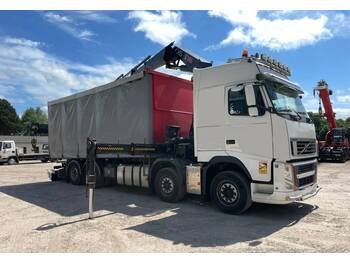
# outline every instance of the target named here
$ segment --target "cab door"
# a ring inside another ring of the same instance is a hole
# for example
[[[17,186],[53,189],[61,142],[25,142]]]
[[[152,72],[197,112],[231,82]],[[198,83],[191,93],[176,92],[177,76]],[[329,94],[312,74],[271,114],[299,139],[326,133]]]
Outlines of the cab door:
[[[271,163],[273,156],[272,133],[271,118],[270,113],[266,110],[267,106],[267,99],[263,94],[262,86],[250,84],[250,88],[255,96],[255,105],[248,106],[246,93],[247,85],[233,85],[225,87],[226,119],[225,126],[226,153],[236,157],[244,163],[254,180],[263,181],[270,181],[271,177]],[[250,113],[255,111],[255,114]]]
[[[10,142],[3,142],[3,150],[2,148],[3,154],[3,158],[9,158],[11,156],[15,155],[15,150],[14,143],[13,143],[9,141]]]

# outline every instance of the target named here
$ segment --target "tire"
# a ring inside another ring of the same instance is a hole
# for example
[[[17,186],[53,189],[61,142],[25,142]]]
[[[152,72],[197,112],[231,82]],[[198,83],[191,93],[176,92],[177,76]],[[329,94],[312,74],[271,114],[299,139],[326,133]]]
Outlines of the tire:
[[[9,166],[10,165],[14,165],[17,164],[17,160],[13,157],[10,157],[7,162]]]
[[[347,161],[347,155],[344,151],[342,155],[338,160],[339,162],[344,163]]]
[[[69,179],[73,185],[81,185],[83,184],[82,173],[80,165],[78,161],[74,160],[70,161],[67,168],[68,176]]]
[[[183,178],[175,171],[175,169],[166,167],[168,168],[162,168],[157,172],[155,180],[155,185],[154,183],[156,193],[160,199],[166,202],[174,203],[179,201],[183,199],[185,195],[186,192]]]
[[[246,177],[240,173],[233,171],[224,171],[217,174],[212,181],[210,188],[211,199],[215,204],[218,208],[224,212],[234,214],[240,214],[247,210],[251,206],[252,202],[251,197],[251,192],[249,183]]]

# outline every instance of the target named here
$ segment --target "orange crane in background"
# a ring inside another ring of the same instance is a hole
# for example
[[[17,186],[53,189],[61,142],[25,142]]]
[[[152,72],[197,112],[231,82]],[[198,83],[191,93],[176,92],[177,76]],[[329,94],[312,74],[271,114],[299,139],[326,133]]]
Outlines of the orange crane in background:
[[[335,115],[330,98],[332,91],[325,80],[320,80],[317,85],[314,89],[314,96],[316,92],[318,92],[319,100],[319,116],[325,116],[327,120],[329,130],[326,135],[325,141],[319,141],[319,160],[335,160],[343,162],[350,158],[350,131],[345,128],[338,128],[336,122]],[[324,108],[325,112],[323,115],[322,109],[321,100]]]

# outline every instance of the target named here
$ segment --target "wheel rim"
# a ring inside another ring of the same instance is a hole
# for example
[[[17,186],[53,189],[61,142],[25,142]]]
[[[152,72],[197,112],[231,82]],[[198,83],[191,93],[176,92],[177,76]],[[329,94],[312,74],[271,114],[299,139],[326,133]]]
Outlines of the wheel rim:
[[[161,180],[161,188],[162,192],[164,192],[166,194],[171,194],[174,190],[175,185],[173,180],[168,177],[163,177]]]
[[[219,200],[225,204],[226,205],[231,205],[237,201],[239,197],[239,192],[236,186],[230,182],[224,182],[220,184],[219,183],[217,193]]]
[[[15,161],[12,157],[11,160],[10,158],[8,163],[11,165],[15,163]]]
[[[79,172],[77,167],[73,167],[71,170],[71,176],[72,180],[77,180],[79,176]]]

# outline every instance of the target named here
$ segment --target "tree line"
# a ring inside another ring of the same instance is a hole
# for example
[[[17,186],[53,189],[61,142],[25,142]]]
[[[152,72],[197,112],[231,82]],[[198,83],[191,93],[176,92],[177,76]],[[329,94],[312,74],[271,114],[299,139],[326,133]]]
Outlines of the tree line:
[[[0,135],[31,135],[31,124],[36,123],[47,124],[48,122],[47,114],[39,107],[34,108],[32,107],[27,108],[23,113],[21,117],[19,117],[14,107],[10,103],[10,102],[5,99],[0,99]]]

